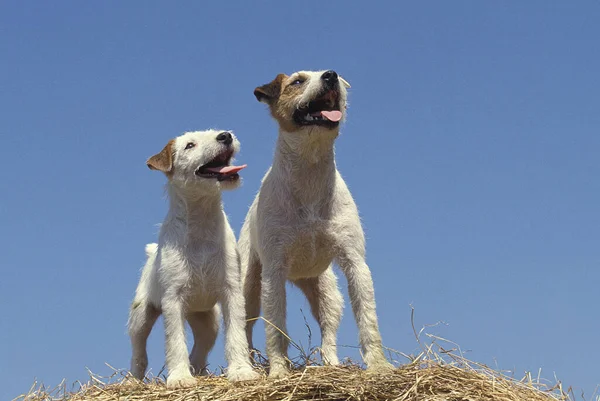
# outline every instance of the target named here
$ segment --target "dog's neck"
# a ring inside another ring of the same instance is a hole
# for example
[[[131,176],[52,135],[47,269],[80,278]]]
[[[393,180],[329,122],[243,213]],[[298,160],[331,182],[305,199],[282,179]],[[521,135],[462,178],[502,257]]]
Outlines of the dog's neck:
[[[331,192],[332,182],[335,178],[336,167],[334,153],[334,143],[339,130],[327,130],[319,128],[307,129],[307,132],[301,132],[291,133],[280,130],[277,141],[273,165],[272,169],[278,174],[282,174],[287,177],[285,181],[296,196],[303,199],[303,203],[311,202],[317,199],[323,199]]]
[[[336,130],[327,130],[316,127],[314,128],[304,128],[302,132],[295,132],[291,133],[280,130],[276,146],[275,161],[284,164],[288,164],[290,168],[305,168],[311,165],[322,167],[326,165],[334,165],[334,143],[340,131]]]
[[[184,185],[180,185],[170,182],[166,185],[169,198],[169,212],[164,224],[174,224],[186,231],[183,234],[189,239],[202,239],[213,238],[217,234],[224,223],[224,218],[221,194],[219,190],[210,191],[208,194],[205,189],[195,188]]]

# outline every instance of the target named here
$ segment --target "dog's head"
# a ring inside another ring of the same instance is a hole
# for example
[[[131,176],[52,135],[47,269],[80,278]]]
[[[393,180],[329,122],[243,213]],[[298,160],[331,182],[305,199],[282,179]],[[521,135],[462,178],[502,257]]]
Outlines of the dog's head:
[[[280,74],[271,82],[256,88],[254,94],[258,100],[269,105],[272,116],[277,120],[281,128],[287,132],[295,132],[308,127],[330,130],[336,130],[345,115],[346,107],[347,89],[351,86],[333,70],[325,71],[299,71],[290,75]]]
[[[240,143],[231,131],[209,130],[188,132],[169,141],[162,151],[147,160],[147,166],[151,169],[164,172],[171,181],[188,186],[200,187],[202,189],[232,189],[239,186],[240,180],[238,172],[247,166],[234,166],[230,164],[234,155],[239,151]]]

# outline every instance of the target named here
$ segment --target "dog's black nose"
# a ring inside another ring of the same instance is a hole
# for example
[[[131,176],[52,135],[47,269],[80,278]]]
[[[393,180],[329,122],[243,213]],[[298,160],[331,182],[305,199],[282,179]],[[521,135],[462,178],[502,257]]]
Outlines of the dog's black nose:
[[[328,70],[322,74],[321,78],[327,85],[331,87],[338,83],[338,75],[335,71],[331,70]]]
[[[216,138],[217,141],[226,144],[224,145],[229,145],[231,144],[233,140],[232,135],[230,132],[228,132],[224,131],[226,132],[221,132]]]

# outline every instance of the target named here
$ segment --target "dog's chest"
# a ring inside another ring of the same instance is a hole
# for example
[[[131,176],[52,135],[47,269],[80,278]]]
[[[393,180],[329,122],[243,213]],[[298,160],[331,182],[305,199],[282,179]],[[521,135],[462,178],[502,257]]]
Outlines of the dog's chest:
[[[189,283],[188,287],[187,304],[190,311],[204,311],[209,310],[215,305],[218,300],[218,292],[221,287],[220,283],[224,283],[224,269],[212,260],[206,261],[204,257],[199,256],[195,259],[205,261],[205,263],[190,263],[189,272]]]
[[[200,289],[204,292],[209,291],[214,284],[222,282],[225,269],[225,258],[222,250],[215,247],[206,247],[201,249],[189,250],[186,255],[188,271],[193,287]]]
[[[318,213],[306,213],[298,220],[295,226],[290,227],[293,232],[291,236],[294,239],[287,249],[287,260],[289,261],[290,269],[289,275],[292,279],[308,277],[314,277],[322,273],[329,265],[333,258],[333,245],[330,221],[321,217]]]
[[[217,279],[218,272],[223,270],[224,256],[223,251],[215,247],[213,248],[205,248],[197,250],[189,250],[186,255],[188,267],[191,273],[195,276],[202,278],[213,279]]]

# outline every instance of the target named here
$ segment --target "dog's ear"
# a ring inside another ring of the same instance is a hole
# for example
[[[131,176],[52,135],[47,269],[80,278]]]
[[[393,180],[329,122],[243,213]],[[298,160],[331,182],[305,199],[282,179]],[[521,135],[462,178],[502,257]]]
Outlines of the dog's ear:
[[[173,164],[173,151],[174,140],[170,140],[161,152],[149,158],[146,163],[149,168],[154,170],[158,170],[168,174],[172,172]]]
[[[351,86],[345,79],[340,76],[339,79],[340,82],[347,88],[351,88]]]
[[[274,80],[267,84],[258,87],[254,90],[254,94],[257,100],[264,103],[268,104],[278,97],[281,91],[281,86],[284,79],[288,76],[284,74],[278,74]]]

